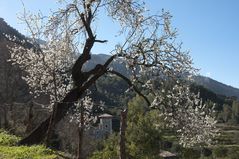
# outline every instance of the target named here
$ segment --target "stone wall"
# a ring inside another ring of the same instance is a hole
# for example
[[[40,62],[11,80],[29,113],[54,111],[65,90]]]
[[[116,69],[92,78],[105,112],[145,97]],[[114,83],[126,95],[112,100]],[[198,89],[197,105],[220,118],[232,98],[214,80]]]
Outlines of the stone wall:
[[[23,103],[17,103],[15,102],[11,104],[1,104],[0,107],[0,127],[2,128],[6,128],[18,135],[23,136],[24,136],[36,127],[40,122],[44,120],[48,117],[49,113],[49,112],[46,108],[42,108],[40,105],[32,103],[33,102]]]

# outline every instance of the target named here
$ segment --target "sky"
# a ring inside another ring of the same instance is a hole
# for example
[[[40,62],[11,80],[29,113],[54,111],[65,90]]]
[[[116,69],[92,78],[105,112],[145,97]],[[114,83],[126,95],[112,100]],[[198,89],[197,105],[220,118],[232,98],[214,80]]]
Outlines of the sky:
[[[234,87],[239,88],[239,28],[239,0],[146,0],[146,5],[148,9],[150,9],[152,14],[161,13],[162,9],[171,13],[173,17],[172,21],[173,27],[177,28],[179,36],[177,40],[183,42],[183,48],[190,51],[190,54],[194,62],[194,66],[200,69],[200,74],[214,79],[218,81]],[[19,0],[0,0],[0,17],[4,18],[7,23],[18,30],[20,32],[26,35],[29,34],[24,30],[25,26],[17,21],[17,14],[23,11],[22,2]],[[26,9],[35,12],[41,10],[43,14],[47,15],[52,7],[53,10],[57,8],[54,0],[23,0]],[[100,24],[98,28],[97,28],[100,33],[98,36],[109,40],[114,38],[114,29],[116,26],[104,18],[104,24]],[[99,53],[106,53],[106,45],[102,45],[95,48]],[[113,45],[114,42],[109,41],[107,45]]]

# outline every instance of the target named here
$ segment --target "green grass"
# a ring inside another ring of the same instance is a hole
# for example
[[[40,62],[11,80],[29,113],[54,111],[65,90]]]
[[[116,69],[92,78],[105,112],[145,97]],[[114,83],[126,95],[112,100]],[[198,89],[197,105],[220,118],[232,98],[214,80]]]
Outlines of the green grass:
[[[0,145],[11,146],[12,145],[16,145],[16,143],[21,139],[19,137],[12,135],[9,134],[5,131],[0,129]]]
[[[16,146],[16,144],[20,139],[19,137],[12,135],[11,135],[5,131],[1,130],[0,131],[0,159],[55,159],[59,158],[53,150],[48,149],[44,146],[40,145],[30,146]]]
[[[39,145],[41,146],[36,145],[38,146],[29,146],[31,147],[25,146],[0,146],[0,158],[9,159],[56,159],[57,157],[52,150],[47,149],[43,146]]]

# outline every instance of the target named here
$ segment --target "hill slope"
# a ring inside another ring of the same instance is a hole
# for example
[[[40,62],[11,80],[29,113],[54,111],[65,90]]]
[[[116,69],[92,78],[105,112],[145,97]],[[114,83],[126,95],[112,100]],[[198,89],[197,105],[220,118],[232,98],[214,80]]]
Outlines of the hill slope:
[[[232,87],[212,79],[207,77],[201,76],[196,76],[194,79],[196,84],[200,85],[212,91],[217,94],[228,96],[234,96],[238,98],[239,100],[239,89]],[[9,55],[8,50],[6,46],[7,45],[11,42],[6,39],[3,33],[14,36],[19,40],[27,39],[26,37],[10,26],[1,18],[0,19],[0,70],[4,70],[3,69],[3,66],[7,64],[5,61]],[[105,62],[110,56],[111,55],[101,54],[93,54],[91,60],[86,64],[85,69],[89,69],[94,67],[95,65],[100,63],[101,64]],[[124,62],[115,61],[111,66],[117,71],[125,75],[125,76],[129,76],[130,74],[129,70],[127,70],[127,69]],[[26,47],[33,47],[33,45],[29,43],[26,43]],[[0,72],[1,75],[1,71]]]
[[[201,76],[197,76],[193,78],[195,79],[194,80],[196,84],[201,85],[217,94],[228,96],[234,96],[238,98],[239,100],[239,89],[233,87],[222,83],[208,77]]]
[[[195,76],[194,79],[195,83],[204,87],[219,95],[230,96],[228,97],[234,96],[238,98],[239,100],[239,89],[233,87],[222,83],[208,77],[200,76]],[[88,64],[86,67],[90,67],[91,68],[98,63],[102,63],[101,64],[107,60],[110,56],[109,55],[101,54],[94,54],[96,55],[92,55],[92,59]],[[131,74],[130,73],[127,69],[124,63],[114,62],[112,65],[114,69],[127,76],[127,75]]]
[[[16,30],[10,26],[1,18],[0,19],[0,80],[0,104],[3,103],[9,103],[13,101],[24,102],[22,101],[27,101],[27,97],[26,95],[28,91],[27,88],[26,84],[21,78],[21,73],[20,69],[16,66],[12,66],[11,63],[7,62],[10,56],[9,50],[8,46],[9,47],[13,46],[16,43],[20,43],[21,40],[26,40],[25,36],[21,34]],[[13,42],[9,40],[9,39],[5,37],[5,34],[9,35],[12,37],[16,37],[16,41]],[[29,47],[34,46],[27,42],[25,44],[26,47]]]

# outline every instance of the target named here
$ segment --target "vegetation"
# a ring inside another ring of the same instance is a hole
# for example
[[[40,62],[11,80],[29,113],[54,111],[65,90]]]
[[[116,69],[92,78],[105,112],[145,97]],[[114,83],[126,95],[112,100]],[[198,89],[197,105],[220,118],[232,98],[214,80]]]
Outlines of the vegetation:
[[[176,154],[180,157],[184,159],[211,159],[215,158],[222,159],[237,159],[239,154],[239,142],[238,138],[239,134],[239,126],[231,126],[224,124],[218,124],[217,126],[220,130],[220,135],[216,137],[214,141],[214,145],[208,146],[199,146],[188,148],[184,148],[179,144],[177,134],[172,130],[166,129],[164,121],[157,116],[159,110],[153,110],[147,111],[147,107],[143,100],[138,97],[134,97],[129,103],[128,111],[128,115],[129,113],[126,133],[127,147],[127,152],[131,158],[158,158],[158,156],[160,149],[167,150]],[[98,149],[91,157],[93,159],[97,159],[118,158],[119,150],[118,135],[114,134],[107,139]]]
[[[44,146],[40,145],[29,146],[16,146],[17,142],[21,139],[19,137],[12,135],[11,135],[5,131],[1,130],[0,131],[0,158],[9,159],[51,159],[56,159],[58,158],[56,154],[53,150],[48,149]]]
[[[150,157],[158,155],[158,150],[160,135],[157,125],[157,117],[162,117],[166,122],[165,126],[175,130],[180,141],[179,143],[185,147],[190,147],[201,143],[210,144],[216,132],[215,121],[212,113],[213,111],[202,102],[197,94],[189,91],[190,82],[196,70],[192,66],[192,61],[188,53],[182,49],[182,44],[177,41],[177,31],[171,27],[171,16],[169,12],[163,12],[159,15],[150,15],[145,8],[145,3],[140,1],[123,1],[119,0],[109,1],[104,0],[96,1],[77,1],[73,0],[68,2],[59,1],[62,7],[47,18],[43,18],[41,14],[33,15],[24,12],[22,19],[27,25],[32,37],[31,42],[35,46],[29,49],[20,44],[10,48],[11,55],[9,61],[13,65],[19,66],[24,72],[22,76],[29,88],[30,92],[34,98],[43,95],[49,95],[49,107],[52,114],[27,136],[18,143],[22,145],[30,145],[39,143],[43,141],[49,146],[52,133],[56,126],[68,113],[73,108],[78,108],[78,112],[72,115],[77,122],[78,132],[78,159],[82,159],[83,135],[86,129],[90,128],[95,120],[95,115],[93,110],[94,106],[91,99],[84,96],[89,96],[88,92],[95,84],[98,79],[107,76],[115,76],[123,80],[128,86],[127,91],[133,91],[145,101],[144,112],[140,111],[135,113],[128,112],[127,106],[121,111],[120,146],[120,158],[124,159],[128,156],[141,157]],[[119,35],[119,42],[110,53],[111,55],[103,64],[99,63],[89,70],[85,70],[84,66],[92,57],[92,48],[99,43],[106,43],[109,39],[98,39],[97,34],[97,25],[96,21],[100,15],[104,16],[105,13],[114,21],[120,25],[119,31],[125,38],[123,41]],[[131,73],[130,77],[124,75],[112,68],[110,64],[117,60],[124,62],[127,68]],[[6,34],[5,37],[12,42],[16,42],[16,37]],[[42,39],[46,41],[43,45],[39,44],[37,39]],[[134,134],[127,134],[127,124]],[[140,140],[134,137],[136,134],[140,135]],[[145,142],[142,148],[138,145]],[[23,45],[26,40],[21,40]],[[136,123],[139,127],[132,126]],[[138,133],[141,129],[143,133]],[[150,123],[153,125],[145,125]]]
[[[222,136],[217,136],[216,118],[222,123],[239,124],[239,103],[234,97],[230,98],[217,95],[202,87],[192,84],[192,77],[196,71],[192,66],[192,61],[187,52],[182,51],[182,45],[177,42],[177,33],[171,26],[171,14],[163,11],[160,15],[149,15],[141,1],[102,0],[96,1],[71,1],[67,2],[60,1],[62,8],[55,12],[46,20],[39,14],[34,16],[24,13],[22,19],[27,23],[32,36],[30,42],[32,43],[31,48],[24,46],[25,39],[18,39],[11,34],[4,34],[4,38],[16,44],[14,47],[9,47],[11,55],[8,61],[13,65],[20,68],[24,73],[20,74],[28,86],[33,101],[38,97],[44,95],[49,97],[49,104],[45,105],[51,110],[51,115],[27,136],[23,139],[10,135],[2,130],[0,134],[0,157],[7,158],[57,158],[55,152],[43,146],[16,146],[16,144],[23,145],[32,145],[45,142],[46,146],[50,146],[50,138],[53,138],[52,132],[56,129],[56,125],[67,115],[76,122],[78,141],[78,151],[77,158],[82,159],[84,138],[85,132],[91,129],[96,122],[97,111],[104,112],[95,108],[95,103],[102,100],[107,102],[105,113],[112,111],[119,117],[121,122],[120,133],[113,134],[101,144],[97,145],[97,150],[91,155],[92,159],[102,159],[115,158],[150,159],[159,158],[160,150],[168,150],[183,158],[218,158],[235,157],[230,151],[238,152],[236,139],[234,143],[231,139],[239,137],[236,131],[221,131]],[[97,19],[107,11],[107,15],[114,21],[118,22],[120,26],[119,31],[125,38],[122,44],[122,37],[118,36],[120,40],[104,63],[96,63],[93,68],[88,70],[83,67],[92,59],[92,47],[99,43],[106,43],[108,39],[97,39]],[[124,75],[110,66],[115,61],[123,61],[130,74]],[[46,41],[42,46],[37,41],[38,37]],[[216,141],[220,143],[216,146],[212,146]],[[114,104],[117,108],[111,108]],[[72,114],[68,113],[75,109]]]

